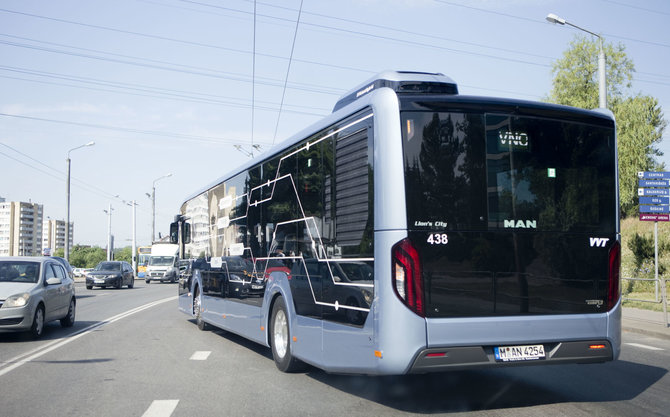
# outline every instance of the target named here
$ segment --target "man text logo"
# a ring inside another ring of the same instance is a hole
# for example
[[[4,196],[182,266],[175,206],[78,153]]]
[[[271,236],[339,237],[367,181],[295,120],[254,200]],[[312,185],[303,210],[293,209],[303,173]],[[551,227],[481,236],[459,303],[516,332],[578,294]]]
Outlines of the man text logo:
[[[537,221],[535,220],[504,220],[504,228],[536,228],[537,226]]]

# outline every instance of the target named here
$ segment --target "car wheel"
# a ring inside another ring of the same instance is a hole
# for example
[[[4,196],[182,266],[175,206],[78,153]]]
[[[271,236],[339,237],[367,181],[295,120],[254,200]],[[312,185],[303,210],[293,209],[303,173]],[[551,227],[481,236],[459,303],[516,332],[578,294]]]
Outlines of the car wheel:
[[[72,327],[75,321],[76,305],[75,299],[73,297],[70,302],[70,303],[67,315],[63,318],[60,321],[61,326],[66,327]]]
[[[193,302],[193,313],[195,316],[197,327],[201,330],[207,330],[210,326],[202,320],[201,309],[201,301],[200,292],[197,286],[194,293]]]
[[[146,285],[147,284],[150,284],[150,280],[146,279],[148,280],[145,280]]]
[[[92,285],[88,285],[87,284],[86,289],[91,290],[92,290],[93,286]]]
[[[132,277],[130,283],[128,284],[128,288],[131,289],[134,287],[134,277]]]
[[[278,297],[273,306],[270,325],[270,335],[273,358],[278,369],[283,372],[294,372],[304,368],[304,363],[300,361],[292,356],[290,339],[291,337],[287,309],[283,297]]]
[[[117,282],[115,287],[117,288],[115,289],[121,289],[123,285],[123,279],[121,276]]]
[[[44,315],[44,307],[40,304],[37,308],[34,316],[32,325],[30,329],[30,334],[32,338],[37,339],[41,337],[43,333],[45,316]]]

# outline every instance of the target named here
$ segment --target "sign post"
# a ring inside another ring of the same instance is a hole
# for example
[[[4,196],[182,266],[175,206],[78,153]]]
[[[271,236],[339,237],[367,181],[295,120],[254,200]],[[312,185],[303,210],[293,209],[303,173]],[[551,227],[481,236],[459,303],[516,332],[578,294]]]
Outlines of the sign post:
[[[658,221],[670,221],[670,172],[638,172],[639,217],[641,221],[654,221],[655,270],[655,282],[656,300],[658,300],[659,285],[658,268]],[[661,287],[661,293],[666,327],[668,326],[667,305],[667,294],[665,282],[665,277],[660,281]]]

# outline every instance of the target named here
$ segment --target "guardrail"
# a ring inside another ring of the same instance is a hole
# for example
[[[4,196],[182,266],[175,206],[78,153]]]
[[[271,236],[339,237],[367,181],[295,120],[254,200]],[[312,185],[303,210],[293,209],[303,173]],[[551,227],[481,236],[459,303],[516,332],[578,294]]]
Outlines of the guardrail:
[[[654,292],[655,296],[653,300],[632,298],[623,296],[623,301],[634,301],[639,302],[654,303],[656,304],[661,303],[663,308],[664,318],[665,323],[664,324],[667,328],[669,325],[668,317],[667,285],[670,280],[670,278],[642,278],[622,277],[621,280],[624,281],[655,282],[655,288]]]

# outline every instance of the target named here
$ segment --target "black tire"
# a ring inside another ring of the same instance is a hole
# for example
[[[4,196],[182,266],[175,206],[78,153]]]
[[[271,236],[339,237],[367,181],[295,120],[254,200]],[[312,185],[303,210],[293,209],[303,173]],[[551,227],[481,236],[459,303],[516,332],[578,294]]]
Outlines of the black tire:
[[[128,288],[130,289],[134,288],[134,275],[131,279],[130,283],[128,284]]]
[[[193,299],[193,313],[195,316],[197,326],[199,330],[204,331],[209,329],[209,325],[202,320],[201,309],[201,301],[200,292],[198,287],[195,288]]]
[[[298,371],[304,369],[305,364],[292,356],[291,347],[291,338],[288,313],[283,297],[279,296],[273,305],[269,329],[270,331],[270,342],[272,350],[273,358],[277,367],[280,371],[288,373]]]
[[[145,282],[146,284],[150,284],[151,280],[145,280]]]
[[[115,288],[117,289],[121,289],[123,285],[123,278],[121,277],[117,282]]]
[[[87,285],[86,288],[88,290],[92,290],[93,288],[93,286],[91,285]]]
[[[29,331],[30,335],[33,339],[37,339],[41,337],[43,333],[44,329],[45,321],[45,314],[43,304],[39,304],[37,308],[34,315],[33,322]]]
[[[67,315],[64,318],[60,319],[60,323],[62,327],[72,327],[75,321],[76,307],[76,302],[74,298],[72,298],[70,302],[70,303]]]

